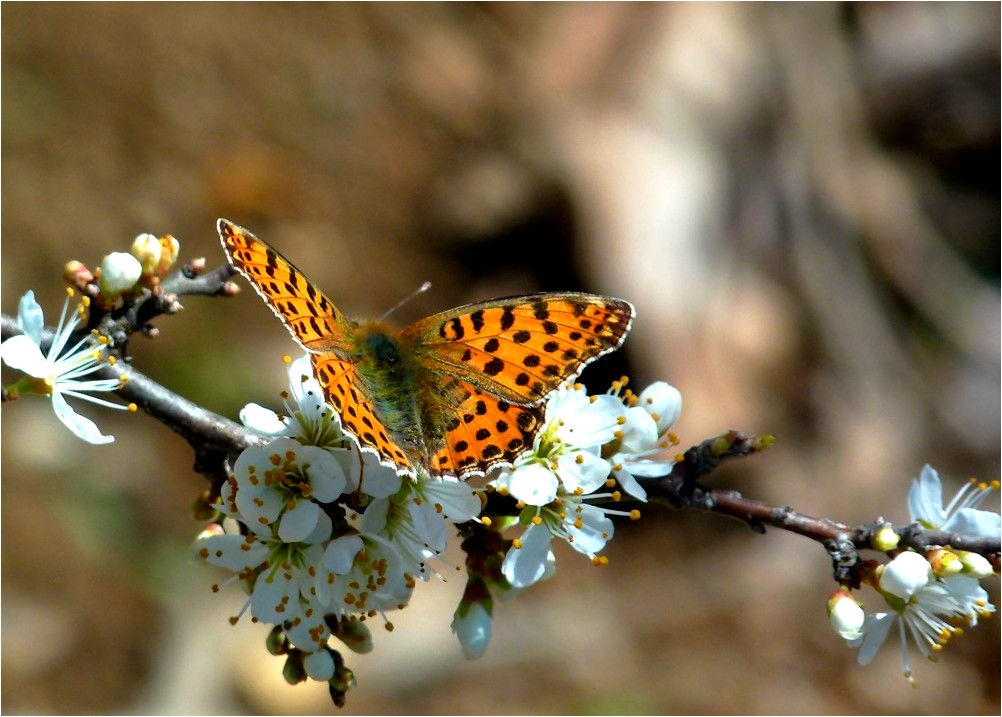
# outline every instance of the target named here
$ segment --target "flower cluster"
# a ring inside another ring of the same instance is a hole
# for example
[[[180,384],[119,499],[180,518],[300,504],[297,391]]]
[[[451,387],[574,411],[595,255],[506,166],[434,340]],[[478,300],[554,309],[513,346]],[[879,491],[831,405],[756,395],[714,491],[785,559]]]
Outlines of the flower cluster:
[[[603,503],[620,501],[622,496],[616,485],[636,500],[646,501],[646,493],[635,477],[655,477],[669,475],[676,459],[665,453],[678,442],[668,431],[681,412],[681,394],[667,383],[657,382],[637,396],[625,388],[624,382],[617,382],[610,394],[589,396],[580,385],[562,387],[553,393],[547,403],[545,421],[531,449],[510,468],[503,470],[491,483],[496,490],[515,498],[520,509],[519,522],[526,528],[507,554],[501,571],[512,588],[525,588],[546,576],[552,560],[551,539],[565,540],[573,549],[600,563],[598,556],[614,532],[610,514],[639,518],[639,511],[623,511],[603,507]]]
[[[615,484],[640,501],[646,498],[635,476],[667,475],[675,460],[664,453],[677,442],[667,431],[681,409],[678,391],[660,383],[637,396],[618,383],[611,394],[589,397],[579,385],[554,391],[547,405],[544,424],[531,451],[480,489],[460,480],[403,475],[384,465],[345,434],[312,374],[308,355],[290,364],[284,414],[251,403],[240,413],[243,423],[270,440],[266,445],[247,448],[238,458],[216,504],[220,519],[203,530],[194,547],[203,561],[231,570],[250,595],[245,605],[255,619],[277,627],[272,634],[273,652],[287,656],[286,678],[293,682],[308,678],[344,685],[345,669],[327,643],[334,636],[354,650],[368,650],[372,642],[365,623],[378,614],[392,630],[387,613],[406,606],[416,585],[440,574],[435,563],[458,528],[468,536],[475,530],[487,541],[467,541],[469,584],[452,624],[466,656],[482,655],[490,638],[491,592],[522,589],[553,572],[555,559],[549,543],[556,537],[599,563],[598,555],[614,532],[609,516],[632,513],[601,506],[621,499]],[[487,493],[491,490],[514,497],[512,514],[484,513]],[[519,537],[503,539],[500,528],[522,525]]]
[[[992,566],[983,556],[965,551],[938,549],[925,555],[909,550],[898,552],[891,561],[870,571],[868,582],[882,599],[881,609],[868,615],[846,587],[841,588],[829,598],[828,609],[833,629],[853,647],[860,648],[856,660],[862,665],[869,664],[881,646],[895,629],[899,639],[905,678],[914,683],[908,652],[909,639],[923,656],[932,661],[951,639],[996,611],[978,581],[993,574]],[[992,489],[986,485],[967,484],[947,506],[943,507],[941,484],[937,471],[926,465],[910,490],[908,501],[911,520],[927,529],[949,531],[972,537],[997,537],[1002,531],[999,514],[977,508]],[[878,534],[875,549],[894,550],[898,541],[889,528],[884,535]]]
[[[417,580],[426,580],[434,571],[429,563],[445,550],[449,524],[473,520],[482,504],[471,486],[463,482],[403,476],[379,463],[371,453],[363,452],[343,432],[312,373],[308,356],[289,365],[290,388],[283,415],[253,404],[240,413],[246,426],[272,439],[265,445],[248,447],[238,458],[216,506],[224,519],[207,527],[196,542],[197,555],[207,562],[232,570],[250,593],[247,606],[256,620],[281,627],[284,643],[278,651],[303,668],[303,672],[285,671],[292,679],[343,680],[327,641],[333,635],[358,652],[371,647],[366,620],[406,606]]]

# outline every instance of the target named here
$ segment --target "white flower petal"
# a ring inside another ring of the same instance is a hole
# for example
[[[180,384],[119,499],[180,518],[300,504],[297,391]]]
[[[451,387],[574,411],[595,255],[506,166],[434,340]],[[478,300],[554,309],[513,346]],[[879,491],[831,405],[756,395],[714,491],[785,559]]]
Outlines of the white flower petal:
[[[632,497],[642,501],[646,503],[647,498],[647,494],[645,490],[632,474],[632,464],[629,469],[622,467],[618,470],[613,470],[613,476],[625,492]]]
[[[863,636],[850,642],[850,646],[858,646],[857,662],[861,665],[868,665],[872,660],[886,639],[892,626],[898,614],[891,612],[885,612],[867,616],[864,623]]]
[[[315,528],[319,519],[320,509],[319,505],[311,500],[302,499],[294,502],[293,506],[282,515],[278,530],[279,537],[286,543],[302,542]]]
[[[1002,517],[998,513],[970,508],[963,508],[944,523],[941,529],[969,536],[986,537],[998,537],[1002,532]]]
[[[863,634],[862,628],[865,622],[865,613],[861,606],[850,596],[843,594],[830,605],[829,616],[830,623],[834,631],[845,640],[850,642],[861,638]]]
[[[330,503],[344,492],[347,485],[347,479],[343,469],[331,453],[321,448],[313,446],[301,446],[297,452],[297,461],[300,467],[305,467],[304,471],[309,479],[312,497],[319,503]]]
[[[252,616],[268,624],[278,624],[291,617],[289,605],[298,602],[298,586],[291,574],[284,570],[280,569],[275,571],[267,571],[258,576],[250,600]]]
[[[626,461],[630,473],[635,476],[644,477],[663,477],[668,475],[672,472],[674,465],[674,460],[666,458],[664,459],[637,459]],[[622,460],[623,456],[618,454],[617,459]]]
[[[620,427],[619,421],[625,415],[626,409],[618,399],[610,395],[598,395],[589,400],[586,406],[572,415],[561,417],[562,423],[555,433],[558,438],[571,446],[582,448],[598,447],[612,440]]]
[[[424,556],[429,558],[445,549],[448,537],[448,523],[442,514],[437,512],[432,504],[426,501],[416,502],[412,500],[407,503],[412,526],[419,542],[426,549],[422,552]]]
[[[269,552],[267,546],[259,540],[249,544],[246,537],[239,534],[212,536],[195,542],[194,548],[201,557],[203,547],[205,551],[204,559],[211,564],[229,569],[236,572],[249,568],[255,568],[266,560]]]
[[[302,543],[315,544],[326,543],[331,537],[333,530],[333,523],[329,515],[321,509],[318,514],[318,520],[313,530],[303,539]]]
[[[0,344],[0,356],[3,362],[12,368],[23,372],[35,378],[47,378],[52,372],[52,367],[42,353],[38,345],[26,335],[14,336]]]
[[[35,299],[33,291],[29,290],[22,297],[19,302],[18,323],[25,335],[37,346],[41,344],[41,337],[44,326],[43,311]]]
[[[238,477],[239,489],[236,494],[235,501],[238,510],[245,521],[256,532],[260,531],[262,526],[266,528],[277,521],[285,505],[285,501],[277,491],[257,486],[241,484]]]
[[[369,534],[381,534],[386,528],[390,504],[389,498],[379,498],[370,503],[367,507],[362,517],[361,528],[362,531]]]
[[[296,604],[291,615],[286,615],[285,620],[293,620],[292,626],[286,626],[285,633],[292,645],[305,652],[315,654],[323,649],[326,645],[330,636],[330,631],[323,618],[319,605],[311,606],[312,612],[311,616],[306,614],[303,606]]]
[[[674,386],[662,381],[652,384],[643,390],[638,397],[638,404],[650,413],[656,416],[657,430],[659,435],[663,435],[679,418],[682,407],[682,395]]]
[[[579,488],[586,494],[591,493],[603,486],[611,471],[611,466],[605,459],[586,451],[577,451],[559,456],[558,462],[558,474],[560,479],[567,491],[572,493]],[[543,505],[552,501],[552,498],[544,503],[529,503],[536,505]]]
[[[443,479],[425,481],[423,489],[426,496],[435,503],[437,509],[440,505],[442,514],[447,520],[456,523],[468,521],[478,516],[482,507],[481,501],[471,485],[463,481]]]
[[[382,465],[376,455],[368,452],[363,453],[363,461],[360,465],[357,460],[357,451],[355,451],[355,466],[357,470],[353,471],[351,482],[364,493],[374,498],[381,498],[393,496],[401,489],[402,477],[395,469]]]
[[[533,584],[542,578],[546,572],[548,558],[551,554],[550,545],[551,536],[548,528],[544,525],[531,525],[523,534],[521,538],[521,547],[517,549],[513,547],[509,550],[502,564],[502,573],[511,585],[516,588],[524,588]]]
[[[909,492],[908,501],[911,522],[922,522],[934,528],[938,528],[942,524],[946,517],[942,501],[942,488],[940,479],[937,472],[930,465],[925,465],[922,470],[918,479],[914,481]]]
[[[328,570],[339,575],[347,574],[351,569],[356,555],[362,550],[364,545],[361,537],[357,535],[346,535],[332,540],[326,548],[323,559],[323,566]]]
[[[919,590],[928,584],[932,573],[930,563],[921,555],[912,551],[905,551],[898,555],[884,567],[879,580],[879,585],[882,590],[907,601]]]
[[[597,553],[601,552],[614,533],[614,525],[604,512],[593,506],[585,504],[581,506],[582,527],[578,528],[570,521],[566,526],[567,532],[573,539],[568,542],[574,550],[594,558]]]
[[[255,403],[246,405],[240,412],[239,417],[244,426],[251,430],[264,435],[272,435],[277,436],[285,434],[287,430],[286,425],[275,412]]]
[[[509,493],[518,500],[522,501],[529,505],[539,506],[548,504],[556,498],[556,494],[559,483],[556,475],[548,469],[537,463],[530,463],[513,469],[508,485]]]
[[[71,408],[60,393],[54,392],[51,397],[53,408],[59,420],[81,439],[94,445],[101,445],[110,443],[115,440],[113,436],[102,434],[95,423],[89,419],[78,414]]]
[[[658,425],[653,417],[642,407],[637,406],[625,409],[626,422],[621,429],[624,435],[621,444],[620,451],[623,453],[640,454],[659,448],[659,434]]]
[[[104,257],[101,267],[100,287],[103,294],[108,295],[117,295],[132,288],[138,281],[142,275],[143,268],[139,260],[130,253],[120,252],[112,252]]]

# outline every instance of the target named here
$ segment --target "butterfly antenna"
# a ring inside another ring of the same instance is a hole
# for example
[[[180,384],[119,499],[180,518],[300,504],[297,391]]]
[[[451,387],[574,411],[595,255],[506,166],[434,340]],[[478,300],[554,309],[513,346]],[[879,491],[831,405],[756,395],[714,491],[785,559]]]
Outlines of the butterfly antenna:
[[[382,315],[381,320],[384,320],[403,305],[410,301],[417,296],[428,291],[432,286],[431,281],[425,281],[421,286],[399,302],[393,307],[387,311]]]

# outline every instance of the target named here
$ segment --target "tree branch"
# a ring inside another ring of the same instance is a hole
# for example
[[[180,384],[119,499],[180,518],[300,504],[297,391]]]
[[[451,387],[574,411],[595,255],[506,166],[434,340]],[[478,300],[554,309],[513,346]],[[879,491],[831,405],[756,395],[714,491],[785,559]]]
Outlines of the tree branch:
[[[857,551],[871,549],[876,532],[889,525],[899,537],[901,547],[910,547],[922,552],[941,547],[974,552],[990,558],[997,566],[1002,548],[1000,537],[977,537],[942,531],[926,530],[916,523],[897,525],[889,524],[881,517],[870,523],[854,527],[833,520],[800,514],[789,506],[777,506],[744,497],[739,492],[705,488],[699,481],[726,460],[755,454],[772,444],[772,436],[756,437],[736,431],[731,431],[688,449],[669,475],[661,478],[638,479],[652,500],[667,503],[673,507],[704,510],[731,517],[746,523],[754,532],[765,533],[765,526],[772,526],[810,538],[822,544],[832,558],[836,579],[858,584],[856,569],[862,564]]]

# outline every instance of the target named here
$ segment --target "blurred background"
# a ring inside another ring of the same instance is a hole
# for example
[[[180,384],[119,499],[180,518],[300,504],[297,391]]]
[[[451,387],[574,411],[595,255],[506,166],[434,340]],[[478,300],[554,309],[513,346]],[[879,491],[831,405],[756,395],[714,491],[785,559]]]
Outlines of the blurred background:
[[[203,255],[211,268],[225,261],[213,225],[219,215],[244,225],[288,255],[349,314],[376,317],[428,278],[435,286],[396,314],[403,323],[465,302],[537,290],[584,290],[622,297],[635,303],[639,317],[625,349],[589,368],[584,377],[598,391],[627,370],[638,387],[665,378],[682,390],[686,405],[676,429],[685,446],[732,428],[778,436],[774,449],[714,474],[715,485],[840,521],[907,520],[906,490],[927,461],[940,471],[950,496],[969,475],[989,480],[999,476],[1000,398],[999,206],[1000,6],[996,3],[790,4],[4,4],[2,8],[2,309],[10,315],[31,288],[53,322],[63,302],[62,263],[74,258],[92,266],[143,231],[179,237],[182,262]],[[618,525],[604,570],[563,550],[555,578],[496,608],[493,643],[481,661],[465,662],[448,625],[464,584],[459,576],[420,587],[390,634],[376,626],[373,654],[347,657],[359,680],[344,713],[770,713],[999,714],[998,623],[967,632],[932,666],[912,652],[918,690],[905,682],[896,644],[865,669],[829,628],[824,604],[834,585],[821,546],[778,530],[759,537],[735,521],[647,506],[642,521]],[[148,416],[83,409],[118,441],[102,448],[85,445],[61,427],[44,401],[25,399],[2,409],[2,710],[7,713],[329,713],[325,685],[285,686],[260,624],[226,622],[244,600],[232,587],[214,595],[208,587],[226,576],[190,562],[187,546],[200,528],[189,507],[203,486],[187,444]],[[160,339],[130,342],[135,367],[173,390],[231,418],[250,400],[277,407],[292,342],[252,291],[231,300],[190,297],[182,314],[159,320]]]

